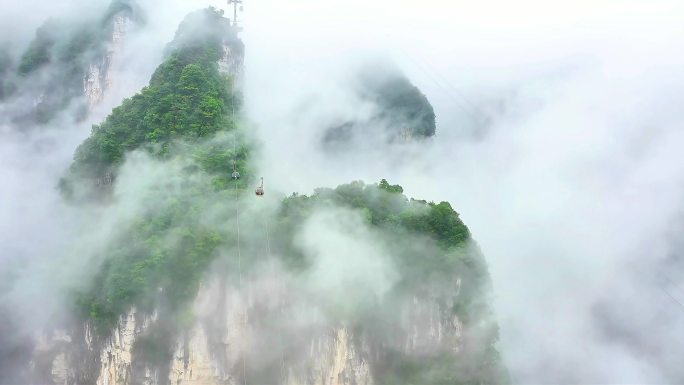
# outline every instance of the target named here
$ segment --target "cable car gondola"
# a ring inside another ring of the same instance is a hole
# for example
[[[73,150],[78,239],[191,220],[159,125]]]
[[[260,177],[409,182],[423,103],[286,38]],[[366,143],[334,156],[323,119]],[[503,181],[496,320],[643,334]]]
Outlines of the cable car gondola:
[[[260,186],[257,187],[255,191],[256,196],[260,197],[264,195],[263,181],[263,177],[261,177],[261,182]]]
[[[236,166],[235,164],[234,166],[234,170],[231,176],[232,179],[235,180],[239,180],[240,178],[240,173],[237,171]]]

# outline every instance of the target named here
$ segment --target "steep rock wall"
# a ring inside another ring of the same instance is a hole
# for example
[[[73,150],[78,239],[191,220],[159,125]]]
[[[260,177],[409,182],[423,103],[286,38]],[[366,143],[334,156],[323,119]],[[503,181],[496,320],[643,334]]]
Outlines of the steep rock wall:
[[[112,32],[104,54],[95,61],[90,63],[84,78],[83,87],[84,95],[86,96],[90,108],[96,105],[102,100],[104,93],[112,84],[111,71],[111,65],[115,62],[117,54],[121,52],[123,42],[125,37],[134,26],[134,22],[128,13],[122,12],[115,15],[112,20]]]
[[[260,379],[252,377],[261,370],[273,370],[272,383],[287,385],[370,385],[374,383],[372,367],[384,348],[362,334],[357,334],[350,326],[340,323],[334,326],[316,326],[296,331],[301,336],[295,346],[279,346],[283,337],[292,336],[291,331],[260,325],[259,319],[289,312],[281,307],[295,307],[299,305],[284,301],[284,296],[275,291],[262,291],[263,283],[258,280],[247,282],[246,286],[260,289],[242,291],[217,280],[202,288],[193,306],[196,319],[191,326],[176,336],[175,349],[166,374],[146,367],[145,384],[201,385],[259,383]],[[418,357],[442,349],[458,352],[461,347],[462,323],[433,298],[415,298],[404,309],[400,315],[405,331],[399,339],[406,354]],[[144,333],[156,318],[137,315],[133,309],[128,315],[121,317],[109,340],[100,348],[99,355],[102,362],[97,381],[97,385],[135,385],[131,375],[133,362],[131,351],[137,337]]]

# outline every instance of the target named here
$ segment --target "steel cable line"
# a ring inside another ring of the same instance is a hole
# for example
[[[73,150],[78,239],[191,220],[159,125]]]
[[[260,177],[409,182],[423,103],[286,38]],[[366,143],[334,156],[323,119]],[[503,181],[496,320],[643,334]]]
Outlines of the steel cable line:
[[[422,64],[415,58],[408,54],[405,50],[398,48],[401,54],[411,62],[415,68],[416,68],[446,94],[451,100],[457,104],[460,108],[474,123],[478,124],[486,118],[472,102],[455,87],[436,71],[429,69],[427,64]],[[441,78],[441,82],[438,78],[437,77]]]
[[[235,184],[235,196],[236,218],[236,243],[238,255],[239,288],[239,290],[242,294],[242,277],[241,258],[240,235],[240,208],[238,183],[239,179],[234,178]],[[233,97],[231,103],[231,115],[233,127],[233,154],[234,172],[237,172],[237,125],[235,121],[235,93],[233,89]],[[246,372],[246,363],[245,352],[242,353],[243,379],[244,385],[247,385]],[[243,324],[246,330],[247,320],[247,311],[245,306],[243,318]]]

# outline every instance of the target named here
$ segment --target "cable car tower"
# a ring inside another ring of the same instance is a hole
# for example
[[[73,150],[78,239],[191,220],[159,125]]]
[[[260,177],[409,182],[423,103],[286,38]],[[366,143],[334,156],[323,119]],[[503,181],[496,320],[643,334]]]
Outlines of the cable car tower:
[[[243,4],[243,0],[227,0],[228,6],[233,6],[233,16],[232,25],[238,33],[242,31],[242,29],[238,24],[238,11],[242,12],[244,9]]]

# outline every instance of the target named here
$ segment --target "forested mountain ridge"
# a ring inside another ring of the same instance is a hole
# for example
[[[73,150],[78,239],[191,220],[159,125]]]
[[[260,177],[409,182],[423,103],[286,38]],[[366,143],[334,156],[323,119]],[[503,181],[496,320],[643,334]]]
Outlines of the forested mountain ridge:
[[[504,383],[507,378],[495,346],[498,334],[489,302],[490,282],[486,264],[468,229],[448,202],[435,203],[408,199],[399,185],[391,185],[384,179],[377,185],[355,182],[333,188],[320,188],[311,196],[295,194],[283,201],[278,218],[274,242],[286,258],[285,263],[296,270],[311,263],[297,249],[297,227],[328,210],[349,209],[368,226],[368,230],[390,257],[389,263],[396,274],[390,286],[376,303],[355,292],[359,287],[346,288],[345,296],[358,302],[340,313],[358,334],[357,338],[374,341],[377,357],[369,359],[372,377],[379,384],[437,384]],[[461,333],[471,334],[467,341]],[[352,277],[363,272],[351,272]],[[339,316],[339,308],[332,311]],[[439,329],[438,335],[429,335]],[[344,213],[339,220],[345,222]]]
[[[434,109],[425,95],[399,70],[390,65],[384,64],[369,65],[358,71],[352,79],[354,93],[358,99],[369,104],[372,108],[370,115],[364,119],[358,118],[346,121],[327,129],[322,140],[329,149],[338,149],[356,145],[360,141],[366,140],[370,137],[378,136],[384,141],[390,142],[416,140],[422,140],[433,137],[436,131],[436,125]]]
[[[101,178],[108,172],[112,172],[123,160],[125,153],[144,147],[161,157],[170,157],[169,146],[173,140],[197,141],[219,132],[234,129],[233,114],[239,107],[238,95],[233,91],[233,78],[219,72],[218,63],[224,56],[224,45],[233,47],[236,55],[242,55],[243,47],[227,20],[214,10],[193,13],[181,24],[174,40],[168,47],[168,56],[154,73],[148,86],[131,98],[124,100],[121,106],[115,108],[103,123],[93,127],[91,136],[77,149],[70,173],[75,177]]]
[[[13,103],[15,112],[10,118],[14,122],[25,126],[44,125],[66,109],[74,109],[77,119],[83,119],[90,108],[100,102],[106,89],[109,87],[111,66],[121,41],[129,31],[145,23],[135,2],[131,0],[114,0],[101,17],[72,20],[49,19],[38,29],[34,38],[18,59],[14,59],[6,52],[0,55],[0,100]]]

